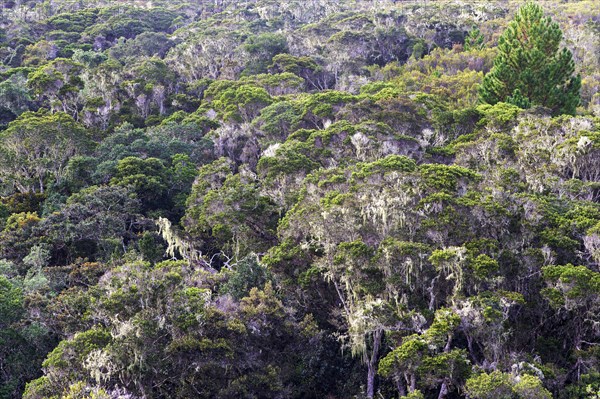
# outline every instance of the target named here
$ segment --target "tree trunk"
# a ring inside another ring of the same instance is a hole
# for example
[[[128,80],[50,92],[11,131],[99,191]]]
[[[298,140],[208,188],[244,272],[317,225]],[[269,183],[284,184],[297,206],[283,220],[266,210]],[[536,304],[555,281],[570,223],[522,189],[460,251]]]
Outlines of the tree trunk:
[[[437,276],[431,280],[431,284],[429,288],[427,290],[430,296],[428,308],[431,312],[435,308],[435,304],[436,296],[434,292],[435,286],[436,281],[440,278]]]
[[[401,377],[396,380],[396,387],[400,397],[406,396],[406,394],[407,394],[405,385],[402,380],[402,377]]]
[[[367,388],[367,399],[373,399],[374,393],[375,378],[378,360],[378,356],[382,338],[383,330],[376,330],[373,334],[373,347],[372,351],[371,356],[368,360],[368,365]]]
[[[444,380],[440,389],[439,396],[438,394],[438,399],[445,399],[448,393],[448,386],[446,381]]]
[[[444,379],[442,383],[438,397],[438,399],[445,399],[448,393],[448,386],[447,379]],[[449,352],[451,348],[452,338],[453,338],[452,334],[448,334],[448,336],[446,344],[444,348],[444,353],[448,353]]]
[[[373,399],[374,397],[374,387],[375,371],[373,367],[369,361],[368,367],[367,384],[367,398],[369,399]]]
[[[444,348],[444,353],[448,353],[450,350],[453,336],[450,333],[448,336],[447,342]]]
[[[478,364],[477,360],[476,362],[473,346],[473,337],[466,333],[465,332],[465,336],[467,341],[467,347],[472,359]]]

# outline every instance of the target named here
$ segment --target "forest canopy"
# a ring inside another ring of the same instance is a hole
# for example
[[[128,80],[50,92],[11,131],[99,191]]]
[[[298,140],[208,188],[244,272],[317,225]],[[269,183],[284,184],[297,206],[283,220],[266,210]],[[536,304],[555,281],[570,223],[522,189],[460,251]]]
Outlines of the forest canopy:
[[[198,0],[6,0],[0,6],[0,399],[322,398],[481,399],[591,399],[600,397],[600,52],[600,3],[593,0],[504,1]]]

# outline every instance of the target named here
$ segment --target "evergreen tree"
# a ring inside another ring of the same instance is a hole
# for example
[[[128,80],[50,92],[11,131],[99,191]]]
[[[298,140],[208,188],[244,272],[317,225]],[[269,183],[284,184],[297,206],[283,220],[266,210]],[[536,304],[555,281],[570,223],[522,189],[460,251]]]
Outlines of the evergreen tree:
[[[485,77],[480,88],[480,96],[482,101],[493,105],[499,102],[508,102],[521,107],[539,105],[552,109],[553,114],[575,114],[576,107],[579,105],[581,80],[579,75],[574,75],[575,68],[571,52],[564,48],[559,51],[559,46],[562,39],[562,32],[557,23],[543,16],[543,9],[533,2],[529,2],[518,10],[514,19],[500,38],[498,46],[499,52],[492,69]]]
[[[465,40],[464,49],[468,51],[473,50],[482,50],[485,46],[485,40],[483,35],[478,27],[474,26],[469,32]]]

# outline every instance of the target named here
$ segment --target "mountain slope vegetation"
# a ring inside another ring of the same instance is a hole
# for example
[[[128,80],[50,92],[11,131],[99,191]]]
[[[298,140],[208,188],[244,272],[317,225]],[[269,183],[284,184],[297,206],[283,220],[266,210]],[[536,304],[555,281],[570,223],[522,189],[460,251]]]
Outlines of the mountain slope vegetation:
[[[600,398],[600,2],[547,0],[537,5],[520,1],[202,0],[5,0],[0,7],[0,399],[275,398],[498,398]],[[527,7],[534,12],[547,41],[527,37]]]

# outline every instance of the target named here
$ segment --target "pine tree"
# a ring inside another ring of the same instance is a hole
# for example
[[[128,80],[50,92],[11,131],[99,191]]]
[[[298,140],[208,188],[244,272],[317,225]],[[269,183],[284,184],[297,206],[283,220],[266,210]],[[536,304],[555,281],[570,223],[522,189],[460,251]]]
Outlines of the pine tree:
[[[485,40],[483,35],[478,27],[474,26],[469,32],[465,40],[464,48],[466,51],[475,50],[482,50],[485,46]]]
[[[579,75],[574,75],[575,67],[571,52],[564,48],[559,51],[559,46],[562,39],[562,32],[557,23],[544,16],[542,7],[532,2],[528,2],[517,11],[514,19],[499,39],[498,49],[499,53],[490,72],[486,75],[480,88],[480,97],[483,102],[493,104],[500,102],[508,102],[521,107],[540,105],[551,109],[553,114],[575,114],[580,98],[581,79]]]

